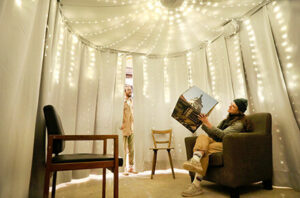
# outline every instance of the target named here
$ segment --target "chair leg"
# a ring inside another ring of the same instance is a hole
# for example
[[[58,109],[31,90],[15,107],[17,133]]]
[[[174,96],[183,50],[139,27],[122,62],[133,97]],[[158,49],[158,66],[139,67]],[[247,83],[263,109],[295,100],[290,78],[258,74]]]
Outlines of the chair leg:
[[[167,149],[168,154],[171,167],[173,178],[174,179],[175,179],[175,175],[173,167],[172,159],[170,151],[170,149]]]
[[[273,189],[272,186],[272,179],[268,179],[270,180],[264,180],[263,183],[263,188],[267,190],[272,190]]]
[[[155,174],[155,170],[157,157],[157,150],[153,150],[154,152],[153,158],[152,167],[151,179],[153,179],[153,175]]]
[[[119,187],[118,183],[119,179],[119,169],[118,169],[119,167],[117,166],[115,167],[114,168],[114,198],[118,198]]]
[[[49,190],[50,176],[50,170],[47,168],[46,167],[44,182],[44,191],[43,198],[48,198],[49,194]]]
[[[106,192],[106,168],[103,168],[102,177],[102,198],[105,198],[106,194],[105,196]]]
[[[55,198],[56,185],[56,181],[57,171],[54,171],[53,175],[52,186],[52,191],[51,195],[52,193],[51,197],[54,198]]]
[[[237,188],[231,188],[230,191],[230,197],[233,198],[239,198],[240,197],[239,194],[239,189]]]

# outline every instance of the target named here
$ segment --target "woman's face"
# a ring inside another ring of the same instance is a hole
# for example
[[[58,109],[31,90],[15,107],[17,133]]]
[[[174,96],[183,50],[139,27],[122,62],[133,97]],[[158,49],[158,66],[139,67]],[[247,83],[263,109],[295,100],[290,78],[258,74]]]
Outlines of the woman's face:
[[[228,112],[231,114],[238,114],[239,112],[239,110],[237,106],[234,102],[232,102],[228,109]]]

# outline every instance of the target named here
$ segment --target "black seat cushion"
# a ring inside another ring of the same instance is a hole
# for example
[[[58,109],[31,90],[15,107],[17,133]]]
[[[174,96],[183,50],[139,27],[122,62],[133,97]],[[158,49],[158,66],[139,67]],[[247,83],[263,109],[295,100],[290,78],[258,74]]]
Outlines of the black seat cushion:
[[[114,156],[111,154],[105,154],[107,155],[101,154],[96,154],[84,153],[80,153],[78,154],[66,154],[58,155],[52,158],[52,162],[55,163],[65,163],[78,162],[82,162],[99,161],[112,161],[114,160]],[[119,166],[122,166],[123,164],[123,158],[119,157]]]
[[[224,164],[223,156],[223,152],[216,152],[218,153],[214,153],[209,156],[209,165],[212,166],[223,166]]]

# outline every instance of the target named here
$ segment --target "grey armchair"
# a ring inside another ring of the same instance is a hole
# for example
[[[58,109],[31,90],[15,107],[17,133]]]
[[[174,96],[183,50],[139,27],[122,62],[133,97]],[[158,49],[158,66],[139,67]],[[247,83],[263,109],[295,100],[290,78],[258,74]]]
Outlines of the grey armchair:
[[[209,158],[209,166],[206,174],[204,180],[210,181],[222,185],[229,187],[231,190],[231,198],[239,198],[239,187],[252,183],[262,181],[265,189],[272,190],[272,175],[273,171],[272,164],[272,144],[271,121],[271,114],[267,113],[256,113],[248,116],[253,124],[253,132],[246,132],[230,134],[226,135],[223,140],[223,152],[211,154]],[[193,154],[193,148],[197,137],[186,137],[185,140],[187,159],[191,158]],[[190,172],[191,180],[194,178],[194,173]]]

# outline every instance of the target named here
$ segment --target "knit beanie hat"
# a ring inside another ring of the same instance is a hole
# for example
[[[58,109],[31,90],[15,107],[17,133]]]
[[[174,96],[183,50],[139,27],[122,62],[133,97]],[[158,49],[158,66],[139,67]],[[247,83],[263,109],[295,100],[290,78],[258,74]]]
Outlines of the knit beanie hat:
[[[239,110],[244,113],[246,111],[248,103],[247,99],[241,98],[237,98],[239,99],[235,99],[234,102],[238,107]]]

